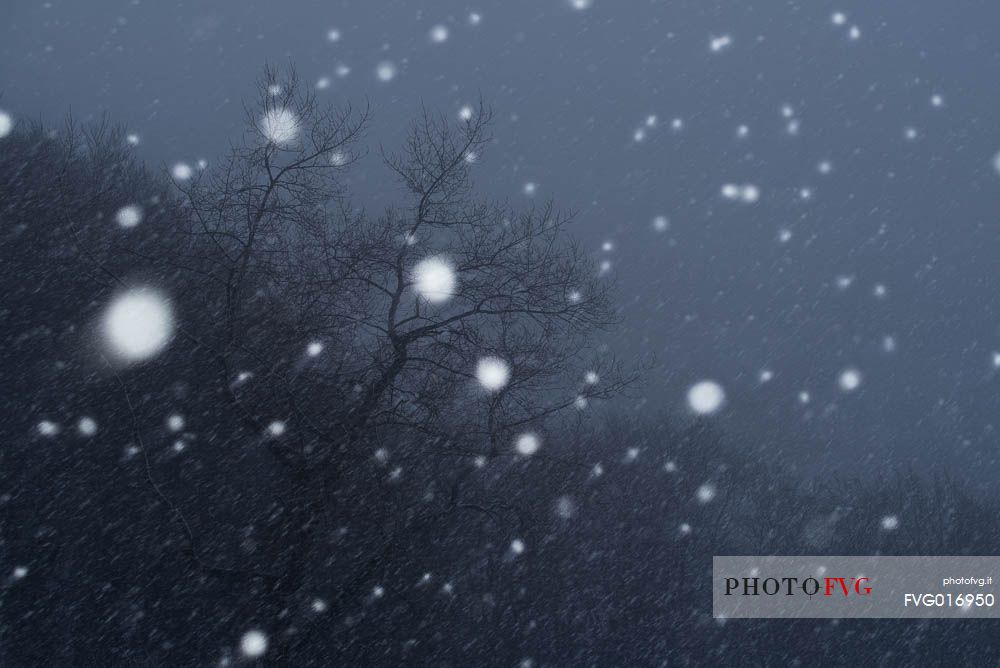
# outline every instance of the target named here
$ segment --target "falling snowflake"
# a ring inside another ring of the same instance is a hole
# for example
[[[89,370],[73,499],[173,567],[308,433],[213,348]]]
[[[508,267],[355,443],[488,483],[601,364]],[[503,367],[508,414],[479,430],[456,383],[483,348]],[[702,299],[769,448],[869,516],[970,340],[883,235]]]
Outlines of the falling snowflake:
[[[281,107],[267,110],[261,119],[259,124],[260,130],[266,139],[277,146],[283,147],[291,145],[297,138],[300,130],[298,118],[294,112],[286,108]]]
[[[396,65],[390,61],[382,61],[376,68],[376,75],[379,80],[383,82],[388,82],[393,80],[397,73]]]
[[[185,421],[183,417],[179,414],[171,414],[166,420],[167,428],[172,432],[178,432],[184,429]]]
[[[567,496],[561,496],[556,500],[555,507],[555,514],[562,519],[570,519],[575,515],[576,509],[575,503],[571,497]]]
[[[717,37],[712,37],[709,44],[711,52],[719,52],[728,47],[732,44],[732,38],[728,35],[724,35]]]
[[[173,336],[174,324],[171,305],[167,299],[153,288],[144,287],[129,290],[115,297],[105,312],[103,318],[102,329],[106,345],[114,355],[127,362],[137,362],[149,359],[161,352],[167,345]]]
[[[855,390],[860,386],[862,378],[860,373],[857,369],[849,368],[841,372],[838,381],[839,386],[843,391],[848,392]]]
[[[174,165],[171,171],[173,178],[178,181],[185,181],[190,179],[194,173],[192,168],[186,163],[181,162]]]
[[[77,426],[78,433],[82,436],[89,437],[94,436],[97,432],[98,427],[96,421],[90,417],[84,416],[79,419]]]
[[[838,288],[842,290],[846,290],[848,288],[853,284],[854,278],[848,275],[843,275],[836,277],[835,281]]]
[[[141,223],[143,215],[141,207],[137,205],[128,205],[119,209],[115,215],[115,219],[119,226],[126,228],[131,228],[135,227]]]
[[[250,630],[243,635],[240,642],[240,649],[243,655],[249,658],[257,658],[263,656],[267,649],[268,645],[268,639],[265,633],[259,630]]]
[[[699,503],[706,504],[712,501],[716,495],[716,488],[712,485],[707,483],[700,486],[696,491],[695,495]]]
[[[49,420],[43,420],[37,424],[36,428],[39,434],[46,437],[49,437],[58,435],[60,431],[59,425]]]
[[[480,385],[486,390],[490,392],[496,392],[504,388],[508,383],[510,379],[511,373],[510,365],[504,360],[500,358],[491,356],[482,358],[477,362],[476,371],[476,377]]]
[[[706,415],[714,413],[722,407],[725,401],[725,394],[723,388],[716,382],[710,380],[706,380],[697,383],[689,389],[687,397],[690,409],[695,413],[701,415]]]
[[[0,139],[7,137],[13,131],[14,121],[10,114],[4,111],[0,110]]]
[[[524,456],[531,456],[538,452],[541,445],[541,441],[537,434],[529,432],[519,435],[515,441],[515,450],[520,454]]]
[[[439,24],[432,27],[429,33],[429,38],[432,43],[440,44],[448,40],[449,34],[447,27]]]
[[[457,282],[455,272],[450,262],[441,256],[435,256],[423,260],[416,265],[413,271],[413,278],[415,290],[422,298],[431,303],[442,303],[454,296]]]

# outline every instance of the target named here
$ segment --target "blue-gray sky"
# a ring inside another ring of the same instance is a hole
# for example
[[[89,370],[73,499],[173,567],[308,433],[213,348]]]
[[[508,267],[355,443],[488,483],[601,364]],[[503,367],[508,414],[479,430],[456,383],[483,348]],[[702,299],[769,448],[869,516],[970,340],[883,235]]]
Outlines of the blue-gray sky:
[[[580,10],[569,0],[270,2],[265,0],[29,2],[10,0],[0,10],[0,107],[16,116],[58,122],[69,112],[82,121],[106,111],[139,135],[138,154],[157,167],[219,156],[242,124],[242,104],[264,64],[295,64],[306,83],[329,82],[318,94],[332,102],[372,102],[375,113],[368,144],[392,147],[422,104],[452,115],[482,94],[497,112],[496,143],[476,168],[483,192],[527,206],[524,184],[536,183],[535,199],[549,198],[577,213],[576,234],[618,276],[623,324],[609,343],[625,359],[655,354],[658,362],[638,396],[615,409],[684,413],[687,388],[706,377],[716,380],[727,393],[727,405],[713,417],[731,442],[811,470],[831,464],[841,471],[880,470],[911,463],[929,472],[944,467],[987,483],[1000,475],[995,428],[1000,402],[998,307],[1000,178],[993,159],[1000,149],[1000,124],[996,120],[1000,7],[989,1],[809,2],[594,0]],[[359,204],[399,193],[378,168],[374,150],[352,178]],[[760,198],[751,204],[722,196],[724,184],[755,185]],[[841,372],[858,369],[861,386],[847,393],[837,385]],[[379,63],[393,62],[398,74],[386,83],[375,76]],[[445,26],[447,39],[434,41],[434,26]],[[666,231],[653,226],[657,215],[670,220]]]

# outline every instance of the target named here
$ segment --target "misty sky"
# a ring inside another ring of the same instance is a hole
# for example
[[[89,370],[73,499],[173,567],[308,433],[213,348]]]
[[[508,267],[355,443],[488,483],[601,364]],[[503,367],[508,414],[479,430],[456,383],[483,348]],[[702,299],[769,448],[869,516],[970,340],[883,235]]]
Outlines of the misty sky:
[[[0,108],[20,118],[88,120],[106,111],[139,135],[138,154],[155,167],[217,158],[241,129],[243,107],[263,64],[293,64],[324,101],[373,105],[375,117],[368,135],[371,152],[351,176],[358,203],[374,206],[401,193],[377,165],[378,143],[391,149],[422,105],[453,116],[482,94],[497,113],[496,142],[475,168],[482,191],[520,206],[547,199],[577,212],[576,235],[618,278],[623,327],[608,342],[622,358],[657,357],[642,389],[615,409],[685,414],[687,389],[707,377],[724,387],[728,403],[712,417],[731,442],[812,471],[827,465],[849,474],[909,464],[931,472],[943,466],[987,484],[1000,478],[996,422],[1000,417],[1000,334],[995,317],[1000,301],[1000,176],[993,160],[1000,148],[998,104],[1000,5],[988,0],[865,2],[642,1],[527,0],[314,2],[119,0],[29,2],[6,0],[0,10]],[[861,385],[847,392],[837,382],[846,369],[857,369]],[[375,73],[381,63],[392,63],[396,76],[384,82]],[[666,230],[653,225],[659,215],[670,220]],[[735,186],[735,199],[723,195],[726,183]]]

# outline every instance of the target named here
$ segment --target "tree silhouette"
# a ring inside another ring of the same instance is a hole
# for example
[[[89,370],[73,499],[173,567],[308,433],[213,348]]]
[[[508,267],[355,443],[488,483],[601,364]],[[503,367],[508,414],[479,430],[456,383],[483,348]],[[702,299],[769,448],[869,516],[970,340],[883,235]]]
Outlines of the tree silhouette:
[[[254,102],[245,106],[245,130],[224,161],[186,180],[175,180],[189,214],[179,222],[188,240],[182,253],[159,260],[181,271],[189,285],[196,285],[201,317],[180,327],[186,342],[211,353],[215,384],[248,431],[261,435],[289,471],[298,494],[286,509],[292,520],[274,531],[288,545],[289,557],[280,572],[270,571],[284,597],[297,594],[318,549],[317,532],[351,502],[348,492],[370,482],[366,462],[390,440],[394,461],[443,456],[450,463],[437,473],[449,488],[448,508],[477,511],[487,517],[515,511],[509,498],[473,503],[464,498],[463,484],[472,470],[519,456],[512,445],[520,433],[554,431],[589,401],[618,394],[635,377],[597,349],[595,335],[616,322],[608,281],[566,233],[572,219],[549,204],[522,211],[477,196],[472,177],[475,164],[489,148],[492,113],[483,103],[468,119],[454,122],[425,110],[398,152],[379,151],[382,162],[404,193],[375,214],[352,204],[343,177],[357,159],[369,109],[323,107],[292,71],[265,70]],[[476,378],[486,364],[497,379]]]

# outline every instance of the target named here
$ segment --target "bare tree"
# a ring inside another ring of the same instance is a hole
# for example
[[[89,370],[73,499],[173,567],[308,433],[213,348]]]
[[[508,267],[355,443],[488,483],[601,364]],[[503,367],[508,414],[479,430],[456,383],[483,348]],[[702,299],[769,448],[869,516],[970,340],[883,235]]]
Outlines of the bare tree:
[[[402,184],[404,194],[375,215],[353,206],[342,187],[344,173],[359,156],[357,145],[369,112],[324,107],[289,73],[267,69],[255,104],[246,108],[246,130],[225,161],[189,181],[177,182],[190,208],[191,253],[183,267],[204,277],[204,303],[216,315],[209,331],[187,331],[188,338],[213,352],[221,386],[248,426],[267,436],[271,449],[290,467],[305,498],[298,510],[295,562],[279,576],[287,593],[299,588],[316,529],[336,505],[337,491],[358,463],[371,457],[374,443],[387,436],[414,444],[400,456],[448,456],[462,463],[449,478],[451,508],[462,506],[461,485],[470,466],[516,456],[512,441],[519,432],[557,430],[562,416],[621,390],[633,378],[596,347],[595,334],[616,322],[607,280],[600,277],[593,262],[566,234],[572,218],[549,204],[520,211],[476,196],[471,175],[490,142],[491,111],[483,104],[466,120],[454,122],[425,110],[399,152],[379,152],[387,172]],[[438,293],[421,292],[421,263],[429,259],[443,284]],[[491,359],[501,377],[488,389],[476,382],[477,365]],[[485,516],[504,511],[509,501],[477,506]],[[311,341],[323,353],[311,358],[304,352]]]
[[[337,178],[356,158],[355,146],[369,113],[321,107],[311,92],[303,93],[295,74],[266,70],[256,105],[246,109],[246,133],[222,165],[189,183],[178,182],[189,202],[203,268],[225,299],[220,329],[211,340],[231,375],[239,365],[257,365],[271,400],[279,396],[289,409],[288,418],[324,446],[296,454],[311,465],[329,467],[335,452],[350,448],[379,427],[405,428],[432,434],[459,432],[486,449],[468,453],[495,457],[507,450],[505,438],[565,409],[619,391],[624,378],[593,347],[593,334],[616,321],[605,280],[599,279],[592,261],[565,235],[570,218],[548,205],[522,212],[474,196],[471,171],[489,142],[490,110],[482,104],[469,120],[456,124],[425,111],[400,152],[382,155],[385,163],[404,185],[407,196],[377,216],[352,208]],[[429,257],[438,258],[455,272],[454,297],[439,305],[415,292],[414,266]],[[324,360],[304,379],[289,367],[274,364],[273,344],[286,344],[292,358],[312,339],[324,345]],[[479,391],[473,383],[477,361],[488,355],[504,360],[511,368],[510,382],[496,392]],[[329,393],[319,403],[301,398],[296,387],[308,384]],[[261,421],[269,418],[256,407],[252,415]]]

